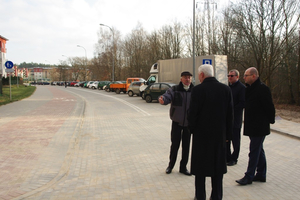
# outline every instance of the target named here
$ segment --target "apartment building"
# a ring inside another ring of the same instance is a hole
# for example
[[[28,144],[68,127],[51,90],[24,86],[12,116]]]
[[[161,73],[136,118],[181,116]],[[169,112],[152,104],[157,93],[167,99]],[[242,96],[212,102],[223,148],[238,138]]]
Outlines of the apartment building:
[[[5,65],[6,60],[7,62],[6,57],[6,41],[8,41],[8,39],[0,35],[0,78],[5,77],[7,77],[7,73],[5,71],[6,68]]]

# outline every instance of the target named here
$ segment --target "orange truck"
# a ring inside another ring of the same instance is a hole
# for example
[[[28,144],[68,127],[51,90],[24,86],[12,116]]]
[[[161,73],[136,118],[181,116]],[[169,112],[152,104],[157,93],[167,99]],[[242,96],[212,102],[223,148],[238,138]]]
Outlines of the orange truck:
[[[127,78],[126,83],[118,83],[110,84],[110,89],[113,89],[118,95],[121,91],[122,92],[125,94],[127,92],[129,85],[133,82],[139,81],[143,82],[146,80],[142,78]]]

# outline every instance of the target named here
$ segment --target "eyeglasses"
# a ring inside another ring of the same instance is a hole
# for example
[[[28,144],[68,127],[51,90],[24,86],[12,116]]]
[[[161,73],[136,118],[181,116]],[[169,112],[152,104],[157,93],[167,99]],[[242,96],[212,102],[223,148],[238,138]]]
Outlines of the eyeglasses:
[[[233,77],[237,75],[235,75],[227,75],[227,77]]]
[[[251,76],[252,76],[252,74],[248,75],[245,74],[244,77]]]

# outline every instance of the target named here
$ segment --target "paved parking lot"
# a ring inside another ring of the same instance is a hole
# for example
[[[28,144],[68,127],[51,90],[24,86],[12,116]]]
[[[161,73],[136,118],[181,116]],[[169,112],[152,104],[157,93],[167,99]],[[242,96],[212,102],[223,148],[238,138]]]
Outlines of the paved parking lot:
[[[168,116],[168,106],[163,106],[156,103],[146,103],[139,97],[130,97],[126,95],[88,89],[53,86],[37,86],[37,91],[30,98],[0,107],[0,199],[179,199],[194,199],[194,177],[182,175],[178,171],[178,162],[170,175],[163,173],[168,163],[170,140],[170,128],[171,122]],[[246,170],[248,158],[248,138],[243,136],[240,157],[237,165],[228,168],[228,172],[224,177],[224,199],[232,200],[273,199],[298,199],[300,195],[300,169],[300,142],[298,134],[299,124],[286,121],[278,118],[272,129],[277,131],[266,137],[265,148],[268,165],[267,182],[243,186],[236,185],[235,180],[241,178]],[[210,192],[210,180],[207,178],[207,196]],[[293,137],[285,135],[290,133]]]

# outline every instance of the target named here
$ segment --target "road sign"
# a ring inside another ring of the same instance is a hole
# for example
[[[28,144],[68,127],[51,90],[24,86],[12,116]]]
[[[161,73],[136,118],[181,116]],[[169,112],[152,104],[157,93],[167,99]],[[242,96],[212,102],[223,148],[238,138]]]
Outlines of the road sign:
[[[212,59],[203,59],[203,64],[207,64],[212,65]]]
[[[13,68],[13,62],[9,61],[6,61],[5,64],[6,68],[10,69]]]

